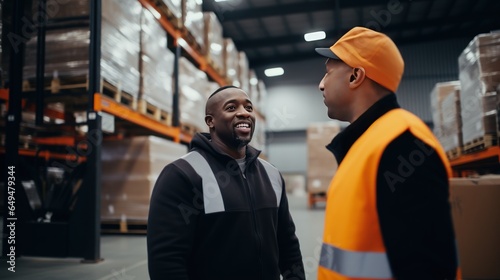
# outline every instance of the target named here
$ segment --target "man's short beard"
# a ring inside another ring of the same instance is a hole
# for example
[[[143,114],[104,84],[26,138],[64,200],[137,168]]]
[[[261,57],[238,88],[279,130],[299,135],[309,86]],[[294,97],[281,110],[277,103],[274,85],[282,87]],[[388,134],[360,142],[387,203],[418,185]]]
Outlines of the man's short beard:
[[[245,146],[249,144],[251,140],[243,140],[237,137],[237,136],[234,138],[234,142],[236,146],[240,148]]]

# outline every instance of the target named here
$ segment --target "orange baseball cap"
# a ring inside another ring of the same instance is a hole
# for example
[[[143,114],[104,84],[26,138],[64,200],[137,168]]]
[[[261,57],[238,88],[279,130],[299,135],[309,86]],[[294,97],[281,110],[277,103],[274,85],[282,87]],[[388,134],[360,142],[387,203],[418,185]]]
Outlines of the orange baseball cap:
[[[379,84],[395,93],[401,81],[404,70],[404,61],[395,43],[385,34],[362,27],[354,27],[345,34],[333,45],[329,48],[315,48],[316,52],[323,56],[334,59],[338,59],[342,61],[353,68],[362,67],[364,68],[368,77]]]

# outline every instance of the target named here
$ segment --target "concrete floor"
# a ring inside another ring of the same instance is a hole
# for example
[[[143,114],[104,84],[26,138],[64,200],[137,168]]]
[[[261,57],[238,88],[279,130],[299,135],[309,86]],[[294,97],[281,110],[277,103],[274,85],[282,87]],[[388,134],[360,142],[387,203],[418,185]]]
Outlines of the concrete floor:
[[[103,235],[101,239],[101,255],[105,261],[95,264],[82,264],[79,259],[66,259],[21,257],[16,260],[16,273],[8,272],[5,258],[0,259],[0,279],[19,279],[26,280],[30,279],[45,280],[118,280],[140,280],[149,279],[147,268],[146,237],[130,235]],[[300,240],[307,279],[316,279],[319,254],[320,253],[324,214],[324,209],[320,206],[316,209],[307,209],[307,198],[303,196],[295,196],[289,195],[289,201],[292,214],[297,227],[297,234]]]

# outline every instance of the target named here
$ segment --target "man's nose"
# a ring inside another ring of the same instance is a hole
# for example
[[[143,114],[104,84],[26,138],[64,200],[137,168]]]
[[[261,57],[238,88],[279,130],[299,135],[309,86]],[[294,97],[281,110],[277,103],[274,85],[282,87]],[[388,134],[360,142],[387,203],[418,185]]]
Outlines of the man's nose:
[[[248,111],[243,106],[239,108],[237,114],[238,117],[246,117],[244,118],[250,117],[250,114],[252,114]]]
[[[323,77],[319,84],[319,89],[320,91],[324,91],[324,77]]]

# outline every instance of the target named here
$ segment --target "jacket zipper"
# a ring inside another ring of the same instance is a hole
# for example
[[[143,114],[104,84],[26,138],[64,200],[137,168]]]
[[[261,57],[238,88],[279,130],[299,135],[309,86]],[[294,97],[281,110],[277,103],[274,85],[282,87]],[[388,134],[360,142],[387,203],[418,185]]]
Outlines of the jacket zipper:
[[[252,216],[254,224],[254,232],[256,236],[257,241],[258,255],[258,260],[260,267],[261,275],[261,280],[264,275],[262,257],[262,247],[261,236],[260,236],[258,228],[256,215],[255,210],[255,203],[253,193],[246,179],[246,175],[242,172],[243,178],[244,178],[244,182],[248,192],[250,199]],[[245,172],[246,174],[246,169]]]

